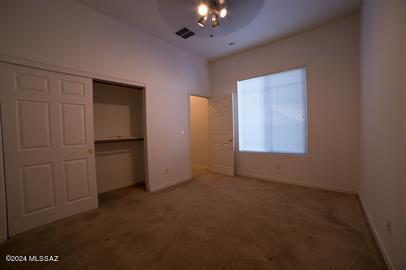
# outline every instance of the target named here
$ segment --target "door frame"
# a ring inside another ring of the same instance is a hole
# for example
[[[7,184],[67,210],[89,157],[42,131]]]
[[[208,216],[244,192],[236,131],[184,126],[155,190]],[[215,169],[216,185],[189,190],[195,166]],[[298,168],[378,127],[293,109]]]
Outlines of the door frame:
[[[190,152],[189,150],[190,159],[190,163],[189,167],[192,173],[193,168],[192,151],[192,139],[191,120],[192,122],[191,115],[191,97],[193,96],[207,99],[208,100],[209,126],[209,140],[211,140],[210,136],[211,126],[210,107],[210,97],[205,95],[197,94],[194,93],[189,91],[187,96],[188,100],[187,99],[188,105],[188,111],[187,116],[188,114],[188,120],[187,125],[188,123],[189,142],[189,146]],[[211,147],[209,147],[209,168],[207,169],[211,170]],[[193,178],[193,173],[192,176]]]
[[[143,108],[142,112],[143,126],[143,130],[144,162],[144,168],[145,184],[145,188],[148,192],[152,192],[151,187],[149,182],[148,171],[148,166],[147,135],[147,116],[146,111],[147,113],[146,102],[146,87],[138,86],[125,83],[103,80],[96,79],[92,79],[93,84],[96,82],[109,84],[114,85],[121,86],[129,88],[134,91],[142,91],[142,100]],[[97,174],[96,177],[97,179]]]

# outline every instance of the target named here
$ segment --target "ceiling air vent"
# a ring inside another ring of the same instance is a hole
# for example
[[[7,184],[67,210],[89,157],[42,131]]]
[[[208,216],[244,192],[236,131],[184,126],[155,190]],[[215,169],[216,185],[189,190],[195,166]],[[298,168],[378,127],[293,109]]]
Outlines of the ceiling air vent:
[[[175,34],[183,38],[184,39],[186,39],[191,37],[196,34],[190,30],[186,28],[182,28],[182,29],[176,32]]]

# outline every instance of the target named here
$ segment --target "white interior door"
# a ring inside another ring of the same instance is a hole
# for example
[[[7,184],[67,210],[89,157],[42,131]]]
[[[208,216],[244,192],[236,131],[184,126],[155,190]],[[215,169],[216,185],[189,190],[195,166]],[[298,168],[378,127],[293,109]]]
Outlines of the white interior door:
[[[8,64],[0,63],[0,95],[4,151],[9,236],[14,235],[38,226],[43,225],[68,216],[97,207],[97,191],[95,171],[95,163],[93,147],[93,122],[92,83],[91,79],[84,78]]]
[[[233,126],[233,99],[232,94],[214,97],[210,99],[211,123],[211,171],[232,176],[234,175],[234,149]]]

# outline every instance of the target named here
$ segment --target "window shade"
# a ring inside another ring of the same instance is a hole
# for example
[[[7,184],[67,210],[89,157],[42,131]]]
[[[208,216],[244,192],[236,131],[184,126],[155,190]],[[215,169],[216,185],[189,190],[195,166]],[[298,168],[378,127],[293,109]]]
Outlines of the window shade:
[[[301,68],[245,80],[238,82],[238,114],[239,136],[239,151],[305,154],[307,150],[306,118],[306,72],[305,68]]]

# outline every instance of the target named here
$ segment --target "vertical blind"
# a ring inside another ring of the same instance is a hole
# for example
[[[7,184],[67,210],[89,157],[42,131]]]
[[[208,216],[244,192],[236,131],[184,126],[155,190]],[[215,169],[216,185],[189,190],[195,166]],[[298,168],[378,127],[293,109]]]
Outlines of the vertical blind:
[[[238,82],[238,114],[239,136],[239,151],[262,152],[284,153],[297,154],[305,154],[307,150],[306,113],[306,72],[305,68],[301,68],[244,80]]]

